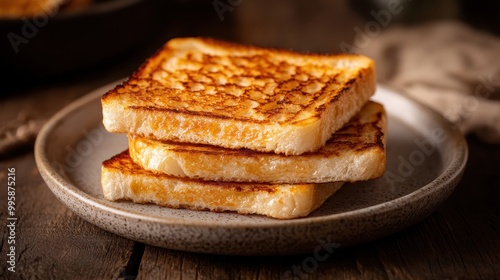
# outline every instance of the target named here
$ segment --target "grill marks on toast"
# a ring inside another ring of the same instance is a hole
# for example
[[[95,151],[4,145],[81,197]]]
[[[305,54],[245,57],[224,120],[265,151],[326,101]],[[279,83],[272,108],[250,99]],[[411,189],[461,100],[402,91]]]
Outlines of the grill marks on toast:
[[[131,145],[129,149],[103,163],[103,188],[105,197],[112,200],[129,199],[137,203],[155,203],[164,206],[216,211],[230,210],[245,214],[257,213],[283,219],[305,216],[318,207],[342,185],[336,181],[364,180],[381,174],[380,168],[375,168],[372,163],[377,160],[385,164],[384,130],[385,116],[381,105],[369,101],[371,115],[361,114],[351,120],[350,124],[338,131],[363,106],[375,89],[375,75],[373,61],[365,57],[356,55],[314,55],[246,46],[202,38],[172,39],[136,71],[128,81],[102,96],[104,126],[111,132],[130,133]],[[188,166],[214,174],[215,170],[232,171],[215,165],[214,160],[227,157],[231,160],[240,161],[248,175],[243,181],[240,175],[229,174],[206,176],[187,169],[180,172],[176,169]],[[281,174],[294,174],[299,180],[277,179],[266,175],[278,165],[283,166]],[[171,159],[168,150],[154,149],[162,138],[172,151],[183,153],[184,159]],[[268,165],[261,164],[270,157],[278,157],[278,161]],[[337,162],[329,160],[330,155],[343,155]],[[140,146],[150,148],[141,159]],[[353,168],[347,163],[351,158],[354,165],[366,165]],[[253,167],[270,166],[265,172]],[[133,140],[142,137],[153,144]],[[302,155],[303,159],[296,159],[288,155]],[[305,162],[305,168],[297,165],[297,161]],[[341,179],[331,174],[345,174]],[[181,160],[189,164],[181,167]],[[317,179],[317,174],[327,174]]]
[[[125,95],[125,92],[147,92],[148,94],[135,94],[142,108],[146,107],[151,110],[170,110],[177,113],[208,116],[218,118],[229,118],[253,122],[293,123],[313,118],[319,118],[328,103],[333,103],[343,94],[349,92],[357,77],[353,78],[353,74],[362,77],[362,72],[348,73],[345,68],[332,67],[331,57],[325,56],[323,61],[285,58],[271,53],[260,52],[241,55],[212,55],[195,51],[175,52],[167,46],[151,59],[129,80],[125,86],[117,87],[114,92]]]
[[[374,114],[362,117],[369,119],[361,119],[359,114],[354,117],[349,123],[340,130],[333,134],[331,138],[327,142],[324,148],[320,152],[326,155],[332,154],[339,155],[342,153],[350,150],[362,154],[374,148],[378,149],[382,152],[385,152],[384,133],[386,122],[386,115],[381,111]],[[384,110],[381,104],[375,104],[379,109],[374,110]],[[315,153],[306,153],[303,155],[313,154]]]
[[[207,144],[229,148],[247,148],[263,152],[272,152],[290,155],[298,155],[310,151],[316,151],[325,144],[330,135],[342,127],[361,107],[375,91],[376,83],[374,65],[372,60],[363,56],[346,54],[336,55],[315,55],[237,45],[230,49],[222,42],[201,38],[180,38],[171,40],[136,71],[128,81],[105,94],[102,99],[103,109],[103,123],[110,132],[136,134],[154,139]]]

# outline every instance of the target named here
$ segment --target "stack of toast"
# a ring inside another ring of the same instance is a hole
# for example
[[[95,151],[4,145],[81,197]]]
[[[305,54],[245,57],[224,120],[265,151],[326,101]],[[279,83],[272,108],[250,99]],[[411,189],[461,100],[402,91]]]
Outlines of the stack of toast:
[[[280,219],[305,217],[319,207],[346,182],[368,180],[382,176],[385,169],[385,146],[386,118],[383,106],[369,100],[376,87],[374,62],[366,57],[352,54],[330,55],[306,54],[234,44],[206,38],[177,38],[169,41],[125,82],[106,93],[102,98],[104,127],[112,133],[128,133],[129,149],[102,163],[102,185],[104,197],[109,200],[130,200],[136,203],[152,203],[166,207],[216,211],[233,211],[243,214],[259,214]]]

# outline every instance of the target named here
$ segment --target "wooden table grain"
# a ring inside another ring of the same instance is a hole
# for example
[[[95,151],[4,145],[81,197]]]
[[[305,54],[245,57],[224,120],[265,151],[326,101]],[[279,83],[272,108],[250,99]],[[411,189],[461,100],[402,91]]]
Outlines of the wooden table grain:
[[[0,279],[9,279],[273,279],[288,278],[292,275],[300,279],[500,279],[500,145],[490,145],[481,142],[474,137],[468,137],[470,157],[464,176],[453,195],[431,215],[419,223],[402,231],[378,240],[348,248],[336,249],[326,260],[313,263],[305,261],[313,254],[273,257],[241,257],[189,253],[154,247],[129,240],[105,231],[81,219],[55,198],[40,176],[34,161],[33,151],[31,147],[3,157],[0,161],[1,204],[0,219],[2,221]],[[100,86],[127,75],[136,66],[132,63],[130,67],[115,66],[114,70],[104,69],[78,79],[59,81],[28,87],[21,93],[0,100],[0,115],[2,123],[15,118],[20,111],[28,111],[33,115],[47,118],[75,99]],[[7,170],[13,166],[16,170],[16,263],[15,274],[7,270],[6,256],[9,248],[7,224]]]

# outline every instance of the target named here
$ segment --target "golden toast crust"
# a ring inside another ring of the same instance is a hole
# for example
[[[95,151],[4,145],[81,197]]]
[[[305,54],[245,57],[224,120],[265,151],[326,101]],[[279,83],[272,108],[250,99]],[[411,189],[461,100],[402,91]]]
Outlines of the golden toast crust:
[[[283,50],[273,50],[235,44],[208,39],[202,39],[204,44],[218,48],[231,48],[231,54],[223,55],[212,55],[188,50],[180,56],[175,48],[175,42],[184,39],[176,39],[168,43],[143,65],[125,84],[117,87],[125,90],[116,90],[108,92],[103,98],[104,102],[113,95],[127,95],[129,90],[134,93],[137,105],[130,104],[130,108],[166,111],[185,114],[208,116],[215,118],[236,119],[247,122],[270,123],[294,123],[313,118],[318,118],[329,103],[333,103],[340,99],[342,94],[346,94],[356,81],[364,78],[371,69],[357,69],[351,73],[345,73],[346,69],[331,66],[340,57],[347,59],[366,59],[362,56],[351,54],[337,55],[299,54]]]
[[[134,73],[128,81],[105,94],[102,99],[105,125],[111,132],[132,133],[163,140],[175,140],[184,142],[209,144],[233,148],[245,147],[261,151],[272,151],[288,154],[298,154],[319,149],[334,131],[338,129],[353,116],[375,91],[375,77],[373,61],[365,57],[357,55],[333,55],[301,54],[288,51],[245,46],[203,38],[181,38],[170,41]],[[120,115],[133,115],[137,122],[131,125],[112,123],[118,120]],[[291,143],[278,143],[285,140]]]
[[[196,210],[208,210],[216,212],[233,211],[243,214],[259,214],[280,219],[296,218],[306,216],[319,207],[342,186],[342,182],[323,184],[284,184],[244,183],[204,181],[176,177],[163,174],[157,174],[143,169],[133,162],[127,151],[125,151],[103,162],[101,180],[104,197],[110,201],[123,200],[130,200],[136,203],[152,203],[162,206],[173,208],[184,208]]]
[[[385,136],[386,116],[382,105],[375,102],[369,101],[358,114],[351,119],[345,126],[332,135],[324,147],[317,151],[304,153],[297,158],[320,156],[326,156],[339,155],[345,152],[354,151],[355,153],[362,154],[370,149],[375,148],[382,152],[385,152]],[[163,145],[173,152],[180,153],[227,155],[239,157],[267,157],[286,158],[290,156],[280,154],[264,153],[244,148],[238,149],[231,149],[202,144],[183,143],[165,140],[161,141],[149,139],[137,135],[129,134],[129,139],[140,141],[148,145]],[[362,115],[361,114],[365,107],[368,111]]]
[[[105,168],[118,170],[124,174],[133,175],[144,175],[149,177],[153,177],[164,180],[174,180],[186,183],[192,183],[197,181],[192,179],[183,177],[179,177],[162,173],[156,173],[142,168],[130,159],[129,151],[126,150],[103,162],[102,165]],[[202,183],[207,186],[230,189],[237,192],[265,192],[272,193],[276,191],[274,185],[266,183],[261,183],[245,184],[234,182],[211,181],[207,180]]]
[[[208,180],[237,181],[253,181],[277,183],[316,183],[334,181],[356,181],[372,179],[383,175],[386,159],[385,150],[386,117],[383,105],[369,101],[353,119],[341,129],[332,135],[324,147],[315,152],[309,152],[295,156],[289,156],[271,153],[263,153],[247,149],[229,149],[207,145],[152,140],[135,135],[129,135],[129,149],[132,159],[144,168],[153,171]]]

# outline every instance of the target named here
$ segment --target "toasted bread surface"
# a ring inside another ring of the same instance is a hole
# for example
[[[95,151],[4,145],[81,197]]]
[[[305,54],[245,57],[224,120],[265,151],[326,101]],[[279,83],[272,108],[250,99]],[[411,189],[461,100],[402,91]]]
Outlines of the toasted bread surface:
[[[350,54],[332,55],[301,54],[282,50],[267,49],[228,43],[205,38],[178,38],[170,41],[152,57],[124,83],[111,90],[102,97],[103,123],[110,132],[135,134],[155,139],[214,145],[229,148],[247,148],[252,150],[296,155],[317,150],[323,146],[332,133],[342,127],[363,105],[375,91],[376,81],[373,61],[363,56]]]
[[[383,175],[386,163],[385,141],[386,127],[386,117],[383,105],[370,101],[344,127],[332,135],[323,148],[316,152],[305,153],[297,156],[289,156],[272,153],[265,153],[244,149],[229,149],[206,145],[151,140],[135,135],[129,135],[129,149],[132,159],[144,168],[159,173],[165,173],[183,177],[200,178],[207,180],[236,181],[252,181],[276,183],[319,183],[339,181],[358,181],[376,178]]]
[[[142,168],[133,162],[127,150],[105,161],[102,166],[102,189],[105,198],[112,201],[121,200],[130,200],[136,203],[151,203],[172,208],[186,208],[195,210],[226,211],[233,211],[243,214],[259,214],[280,219],[289,219],[307,216],[321,205],[342,186],[342,182],[323,184],[280,184],[246,183],[206,181],[184,178],[163,174],[156,174]]]

